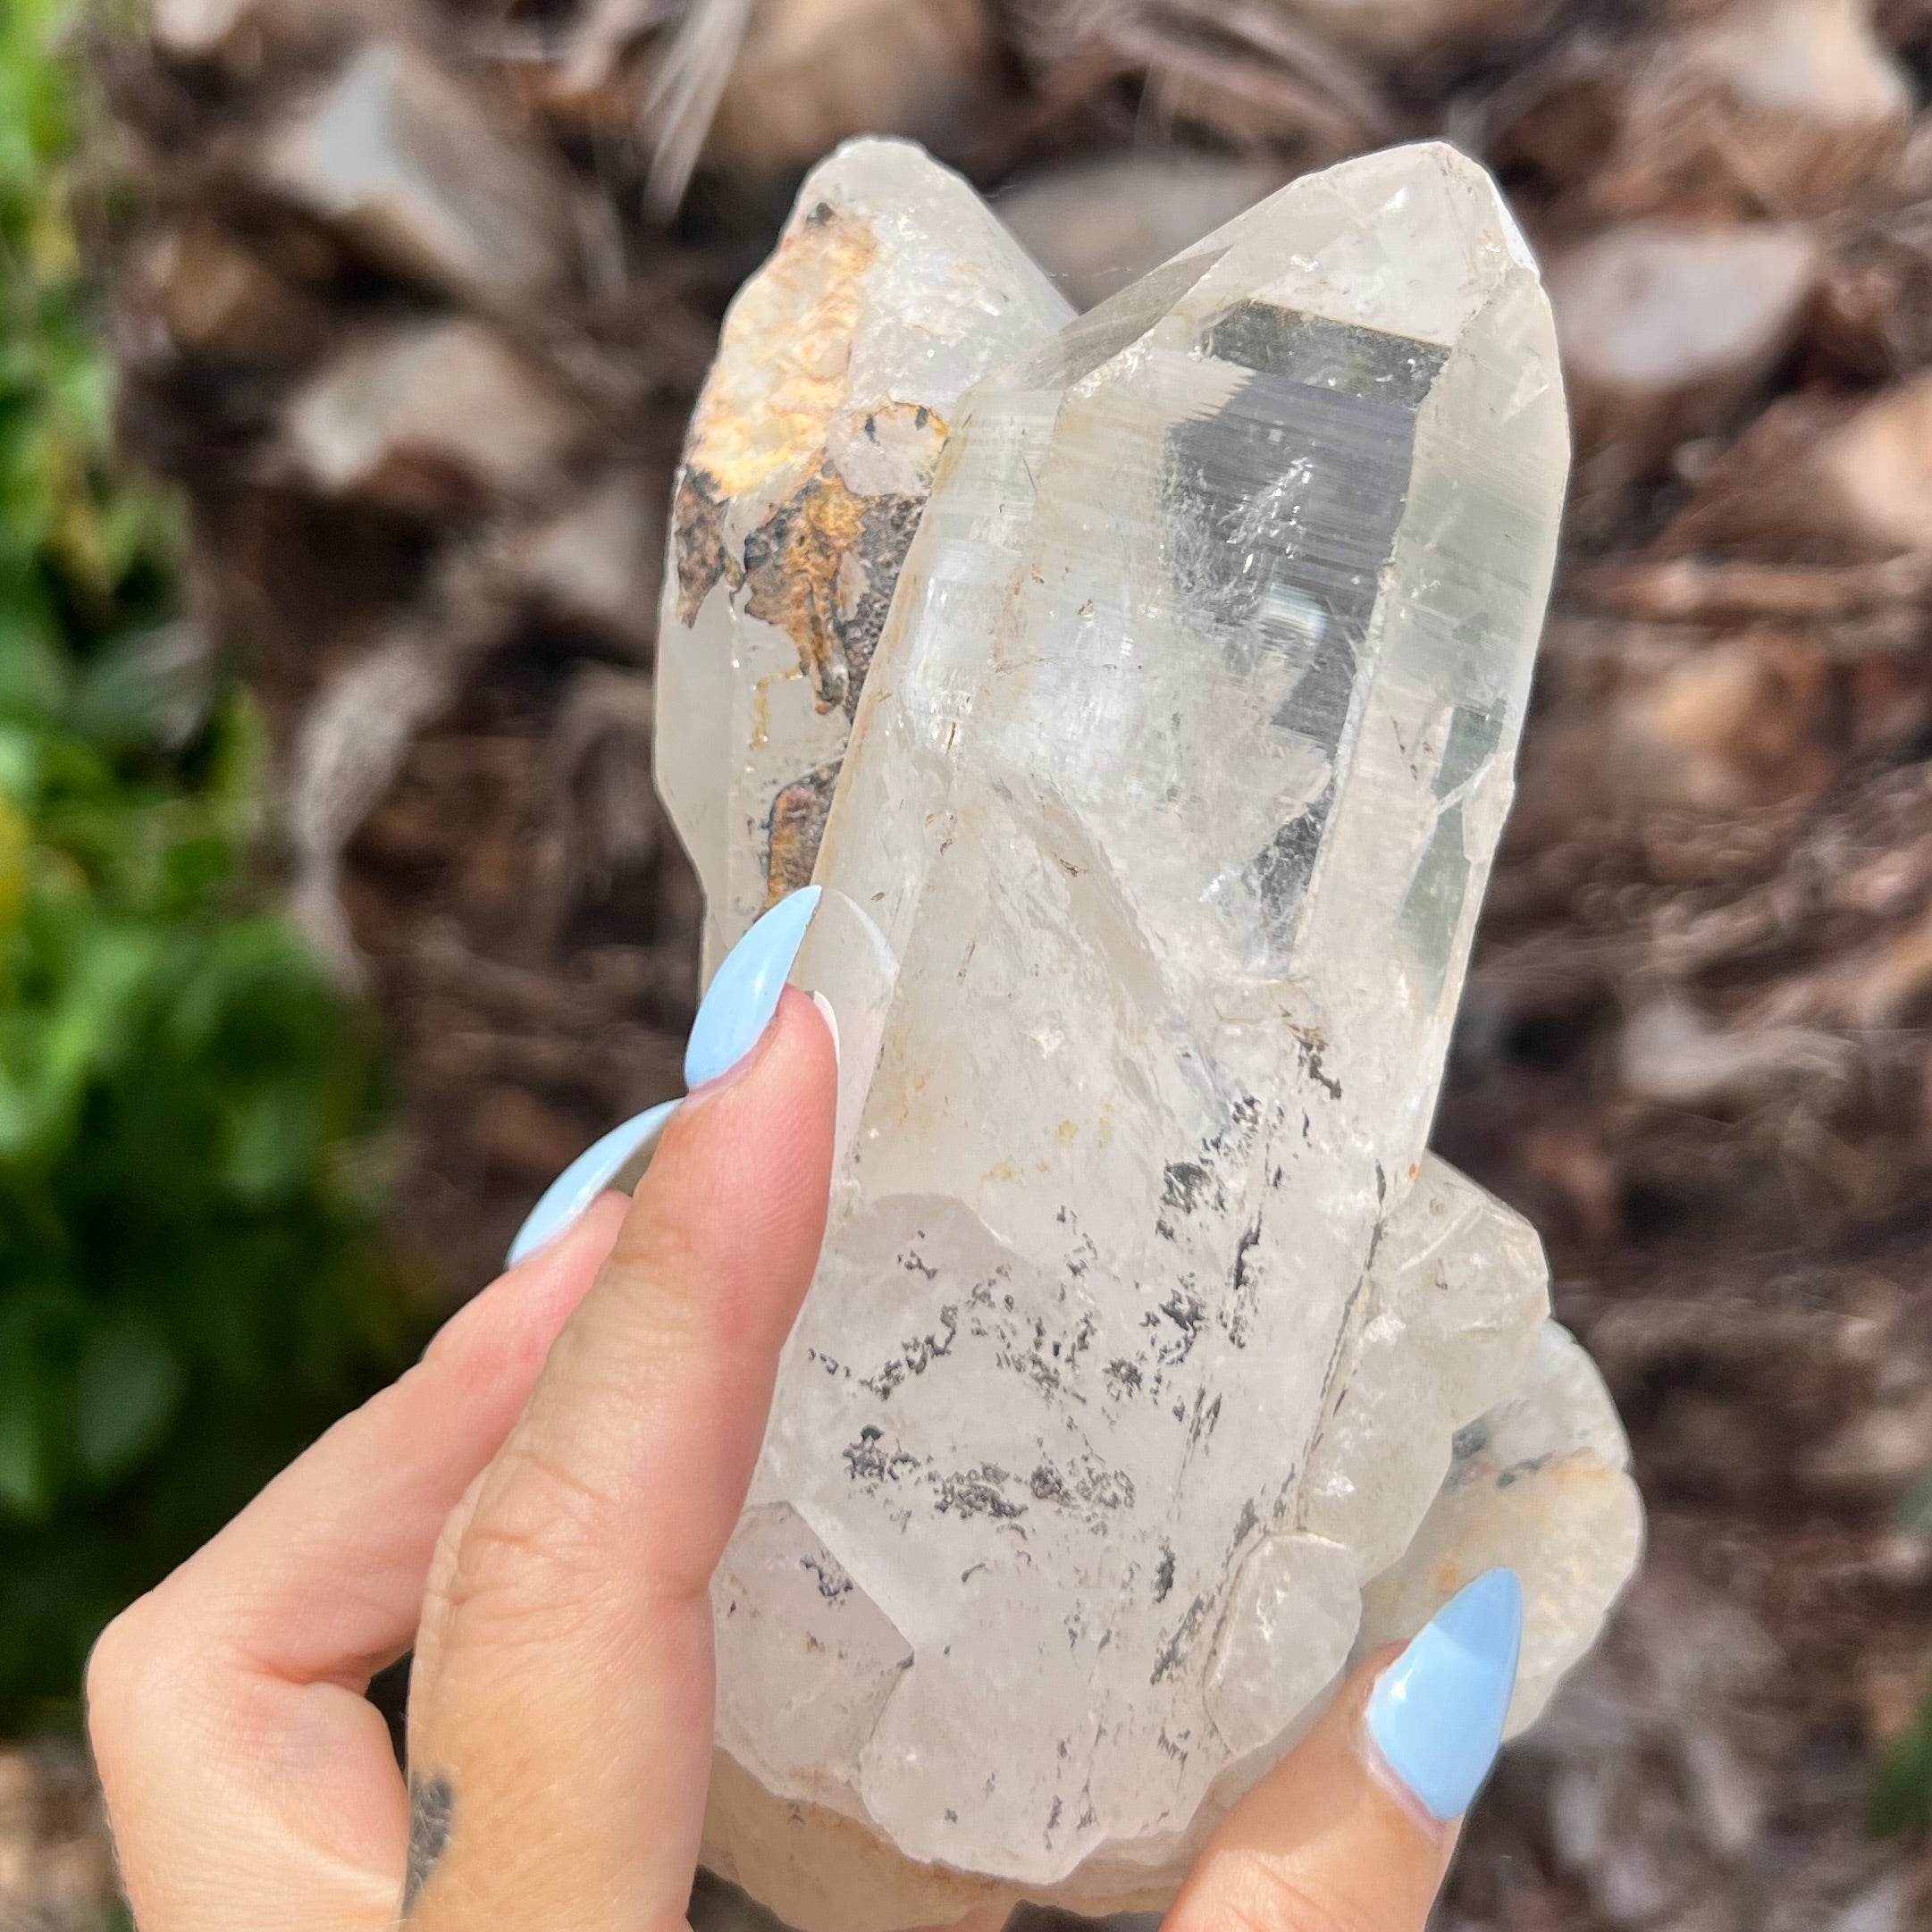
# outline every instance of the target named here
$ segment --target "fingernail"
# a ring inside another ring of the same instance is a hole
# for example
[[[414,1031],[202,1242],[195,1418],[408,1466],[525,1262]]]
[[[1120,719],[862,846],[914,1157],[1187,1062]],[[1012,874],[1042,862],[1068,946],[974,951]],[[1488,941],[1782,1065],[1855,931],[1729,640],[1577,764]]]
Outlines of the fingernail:
[[[752,1050],[772,1020],[788,976],[819,903],[820,889],[812,885],[797,891],[769,910],[747,931],[721,963],[701,1004],[687,1045],[684,1071],[687,1088],[693,1090],[727,1073]]]
[[[1474,1579],[1444,1606],[1377,1682],[1368,1704],[1367,1728],[1388,1767],[1436,1819],[1447,1822],[1463,1816],[1490,1773],[1498,1754],[1516,1676],[1524,1615],[1523,1590],[1514,1571],[1499,1567]]]
[[[655,1106],[608,1132],[580,1155],[550,1184],[522,1226],[509,1248],[506,1265],[514,1266],[564,1232],[631,1163],[646,1155],[681,1102],[675,1100]]]
[[[836,1065],[841,1059],[840,1031],[836,1013],[829,999],[821,992],[814,991],[811,995],[812,1001],[826,1023],[831,1039]]]

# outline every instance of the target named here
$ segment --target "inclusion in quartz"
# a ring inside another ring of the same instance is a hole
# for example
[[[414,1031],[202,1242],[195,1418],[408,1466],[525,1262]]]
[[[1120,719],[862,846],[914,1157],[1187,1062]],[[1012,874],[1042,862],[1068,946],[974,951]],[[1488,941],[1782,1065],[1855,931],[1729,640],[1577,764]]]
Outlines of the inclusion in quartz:
[[[841,1039],[839,1149],[827,1247],[785,1364],[749,1506],[716,1581],[720,1703],[706,1859],[809,1932],[917,1925],[1022,1895],[1094,1912],[1163,1905],[1214,1822],[1305,1731],[1353,1655],[1415,1630],[1462,1581],[1502,1560],[1523,1575],[1529,1605],[1517,1728],[1592,1641],[1642,1541],[1623,1436],[1595,1369],[1547,1315],[1546,1270],[1533,1231],[1424,1148],[1475,911],[1505,811],[1568,454],[1550,314],[1523,242],[1483,172],[1442,146],[1394,150],[1299,181],[1057,334],[1050,308],[970,193],[912,149],[866,142],[813,176],[778,253],[735,307],[680,479],[659,727],[661,778],[710,895],[712,952],[815,861],[823,897],[794,977],[830,1000]],[[839,411],[891,409],[995,326],[1002,342],[911,471],[892,544],[869,547],[863,516],[821,524],[778,594],[746,590],[799,491],[838,472]],[[825,323],[827,390],[794,442],[769,420],[774,391],[794,394],[800,287]],[[925,267],[881,281],[873,252],[800,267],[795,244],[844,207]],[[778,494],[710,451],[789,448]],[[962,317],[959,277],[1031,293]],[[814,810],[789,819],[777,802],[810,773]],[[810,601],[853,571],[863,595]]]

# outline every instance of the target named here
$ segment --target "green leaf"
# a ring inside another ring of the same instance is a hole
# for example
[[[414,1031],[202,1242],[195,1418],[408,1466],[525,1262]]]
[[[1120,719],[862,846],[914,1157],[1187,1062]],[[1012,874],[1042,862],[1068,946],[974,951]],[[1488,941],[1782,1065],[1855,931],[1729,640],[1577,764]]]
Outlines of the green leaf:
[[[228,1186],[243,1199],[266,1203],[294,1192],[313,1167],[317,1147],[315,1096],[305,1087],[285,1080],[242,1100],[228,1110],[227,1154],[222,1172]]]
[[[0,1513],[30,1517],[41,1514],[50,1498],[51,1483],[41,1417],[30,1379],[13,1376],[0,1386]]]
[[[37,735],[23,727],[11,727],[0,722],[0,797],[29,810],[37,802],[43,767],[42,745]]]
[[[0,1303],[0,1522],[9,1516],[30,1519],[45,1515],[54,1499],[56,1477],[53,1435],[60,1379],[55,1343],[61,1318],[58,1299],[45,1287],[21,1286]]]
[[[23,814],[0,796],[0,937],[16,926],[24,907],[32,831]]]
[[[75,1448],[80,1468],[101,1483],[121,1475],[143,1460],[162,1439],[179,1410],[187,1386],[182,1366],[156,1323],[138,1311],[129,1311],[97,1331],[88,1341],[81,1358],[77,1386]]]
[[[55,718],[65,696],[65,672],[46,624],[46,614],[37,608],[36,586],[21,586],[18,592],[0,579],[0,716],[23,718],[44,727]]]

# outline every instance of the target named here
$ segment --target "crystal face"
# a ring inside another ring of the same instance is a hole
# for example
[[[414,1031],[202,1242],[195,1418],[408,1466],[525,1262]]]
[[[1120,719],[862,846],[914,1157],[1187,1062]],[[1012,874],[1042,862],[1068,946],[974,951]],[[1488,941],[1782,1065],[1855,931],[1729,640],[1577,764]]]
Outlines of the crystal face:
[[[839,1151],[827,1248],[785,1361],[750,1505],[717,1583],[721,1702],[706,1859],[812,1931],[929,1923],[996,1897],[1031,1896],[1094,1911],[1163,1906],[1214,1821],[1306,1728],[1353,1654],[1415,1628],[1468,1575],[1510,1560],[1530,1600],[1518,1724],[1589,1643],[1635,1557],[1642,1524],[1614,1412],[1581,1350],[1547,1323],[1546,1272],[1534,1232],[1424,1147],[1475,911],[1507,805],[1568,458],[1552,328],[1533,263],[1486,174],[1433,145],[1369,157],[1294,184],[1088,315],[998,359],[952,416],[910,551],[867,569],[891,612],[842,685],[819,688],[820,768],[842,767],[816,862],[824,897],[794,978],[829,999],[840,1029]],[[806,683],[811,651],[772,647],[688,504],[696,460],[685,472],[668,606],[705,585],[659,718],[675,811],[699,859],[722,937],[782,885],[766,786],[779,773],[753,693],[774,659]],[[931,164],[871,143],[871,221],[893,193],[929,206]],[[726,340],[708,402],[776,352],[751,324]],[[898,393],[917,359],[868,374],[866,393]],[[692,445],[748,433],[723,402]]]

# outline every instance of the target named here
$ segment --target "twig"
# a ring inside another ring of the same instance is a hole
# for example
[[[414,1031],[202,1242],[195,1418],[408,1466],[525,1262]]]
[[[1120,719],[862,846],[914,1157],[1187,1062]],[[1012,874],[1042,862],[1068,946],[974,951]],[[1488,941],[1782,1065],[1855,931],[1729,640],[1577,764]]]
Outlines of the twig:
[[[1932,600],[1932,553],[1912,553],[1867,565],[1844,567],[1791,565],[1693,558],[1622,560],[1592,566],[1569,577],[1564,592],[1597,609],[1654,621],[1710,622],[1750,617],[1826,618],[1899,604],[1916,604]]]

